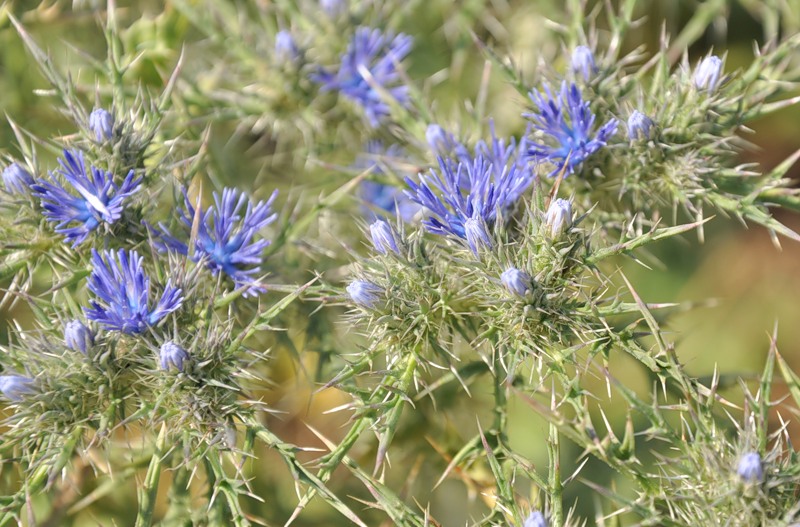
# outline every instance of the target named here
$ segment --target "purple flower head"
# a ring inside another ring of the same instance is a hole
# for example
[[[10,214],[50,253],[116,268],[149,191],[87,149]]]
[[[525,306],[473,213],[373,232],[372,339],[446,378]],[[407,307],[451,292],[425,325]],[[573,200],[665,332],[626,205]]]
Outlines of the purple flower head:
[[[397,213],[404,222],[412,222],[414,217],[420,209],[419,205],[409,200],[402,190],[395,186],[365,179],[360,185],[359,192],[361,198],[365,204],[388,212],[392,214]],[[407,155],[400,145],[393,144],[387,148],[379,141],[369,141],[366,146],[364,155],[359,155],[353,167],[363,171],[370,170],[371,174],[380,175],[383,171],[376,158],[384,158],[389,165],[393,160],[402,159]],[[376,214],[366,206],[364,212],[367,217],[377,218]]]
[[[576,47],[573,51],[571,59],[571,69],[575,74],[582,73],[584,80],[589,81],[592,76],[597,70],[592,51],[589,47],[581,45]]]
[[[737,473],[742,480],[746,482],[758,482],[763,480],[764,475],[762,461],[760,455],[756,452],[748,452],[741,457],[738,463],[737,469]]]
[[[382,254],[387,254],[391,252],[395,254],[400,254],[393,228],[384,220],[378,220],[370,225],[370,232],[373,245],[376,251]]]
[[[51,171],[48,180],[39,180],[32,186],[35,196],[40,198],[46,220],[57,223],[55,231],[63,235],[75,246],[84,241],[88,235],[102,223],[110,225],[117,221],[121,216],[125,199],[139,190],[142,178],[134,179],[134,170],[129,172],[121,186],[114,184],[112,173],[90,166],[91,175],[87,175],[82,151],[77,150],[64,150],[62,159],[58,159],[61,167],[57,172],[67,181],[63,186]]]
[[[698,65],[693,74],[693,80],[695,87],[699,90],[705,90],[708,94],[712,94],[720,86],[723,61],[719,57],[711,55],[704,58]]]
[[[281,30],[276,34],[275,43],[275,57],[279,62],[286,63],[295,63],[299,57],[300,52],[295,40],[291,32],[287,30]]]
[[[250,296],[266,291],[264,287],[257,283],[255,275],[259,273],[262,262],[262,252],[272,243],[260,236],[260,231],[274,221],[278,215],[272,212],[272,205],[277,196],[277,191],[273,192],[269,200],[253,203],[245,193],[226,187],[221,194],[214,192],[214,204],[206,210],[196,211],[184,189],[184,208],[178,210],[180,220],[187,234],[191,233],[195,215],[199,216],[198,228],[194,241],[194,249],[191,257],[196,263],[202,259],[215,276],[220,272],[230,277],[238,287],[246,287],[245,296]],[[161,231],[157,232],[159,248],[174,251],[187,256],[191,253],[188,245],[171,234],[164,225],[160,225]]]
[[[650,138],[651,129],[654,123],[649,117],[635,109],[627,121],[628,135],[631,141],[632,141],[638,138],[642,138],[646,140]]]
[[[93,268],[89,280],[89,289],[96,298],[90,302],[91,308],[85,309],[87,318],[100,324],[110,330],[115,330],[130,334],[142,333],[147,327],[154,325],[167,315],[180,307],[183,301],[182,291],[178,288],[172,287],[168,281],[162,295],[154,308],[150,308],[150,279],[144,272],[142,265],[143,258],[135,251],[104,251],[102,255],[92,248],[92,260]]]
[[[189,361],[189,354],[181,347],[172,341],[167,341],[160,347],[159,360],[160,366],[162,370],[168,370],[173,367],[183,373],[184,367],[184,362]]]
[[[532,289],[532,280],[530,275],[514,267],[510,267],[501,274],[501,281],[508,291],[521,297],[525,297]]]
[[[23,195],[28,193],[30,188],[36,183],[30,173],[17,162],[13,162],[4,169],[2,175],[3,183],[6,191],[11,194],[16,194]]]
[[[94,343],[94,334],[90,329],[79,320],[75,319],[70,321],[65,325],[64,334],[64,340],[67,347],[75,351],[79,351],[85,355]]]
[[[28,377],[13,374],[11,375],[0,375],[0,392],[8,399],[15,402],[21,401],[24,396],[33,392],[33,379]]]
[[[366,27],[358,27],[346,51],[342,56],[338,72],[332,73],[323,69],[312,79],[322,85],[322,91],[337,91],[347,98],[361,106],[370,125],[376,128],[390,113],[390,106],[384,101],[382,93],[373,86],[379,87],[404,107],[409,103],[408,88],[403,83],[396,66],[410,53],[413,40],[410,36],[401,33],[397,35]]]
[[[552,238],[556,238],[561,234],[569,229],[572,225],[572,204],[571,200],[557,198],[551,202],[546,213],[545,220],[548,232]]]
[[[95,135],[97,142],[104,142],[113,138],[114,116],[104,109],[100,108],[96,108],[91,113],[89,117],[89,128]]]
[[[488,239],[487,228],[494,223],[498,213],[502,213],[511,208],[534,179],[534,173],[524,158],[525,140],[521,141],[519,148],[513,139],[508,144],[496,138],[493,131],[492,144],[478,143],[473,156],[466,151],[456,159],[438,157],[439,168],[430,170],[429,174],[419,174],[419,182],[407,176],[406,181],[410,188],[405,193],[410,199],[428,209],[430,217],[423,222],[426,228],[434,234],[455,236],[467,240],[474,251]],[[465,229],[465,222],[470,219],[480,220],[480,225],[473,224],[471,243]]]
[[[541,512],[537,511],[532,511],[525,521],[522,527],[549,527],[544,516]]]
[[[576,167],[605,145],[617,129],[618,121],[612,118],[594,132],[595,116],[590,109],[589,102],[583,100],[580,92],[575,84],[562,83],[560,92],[554,95],[546,84],[543,92],[532,91],[529,95],[535,106],[535,111],[524,115],[532,120],[535,129],[545,134],[550,141],[542,143],[531,141],[532,148],[528,150],[528,155],[538,161],[547,161],[557,166],[549,175],[554,176],[566,167],[569,173],[573,173]]]
[[[354,280],[345,289],[353,302],[362,307],[371,309],[375,307],[380,300],[382,295],[385,293],[384,289],[371,282],[360,280]]]

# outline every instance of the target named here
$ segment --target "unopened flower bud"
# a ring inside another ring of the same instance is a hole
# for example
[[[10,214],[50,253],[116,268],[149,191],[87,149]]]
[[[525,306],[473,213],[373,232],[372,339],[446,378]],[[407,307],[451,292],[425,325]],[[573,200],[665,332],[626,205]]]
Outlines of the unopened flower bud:
[[[650,131],[654,123],[649,117],[635,109],[628,119],[627,123],[628,131],[628,135],[631,140],[634,140],[638,138],[642,138],[646,140],[650,138]]]
[[[384,292],[384,289],[371,282],[360,280],[355,280],[348,285],[346,289],[353,302],[362,307],[369,308],[374,308],[379,301],[381,296]]]
[[[542,513],[538,511],[532,511],[525,521],[522,527],[548,527],[547,523]]]
[[[347,0],[320,0],[320,7],[329,17],[334,18],[339,16],[347,11]]]
[[[2,177],[5,189],[9,194],[24,194],[28,193],[30,188],[35,182],[30,173],[18,163],[13,162],[3,170]]]
[[[275,57],[278,62],[289,63],[295,63],[299,57],[299,49],[293,36],[289,30],[281,30],[276,34],[275,43]]]
[[[750,452],[743,455],[740,459],[737,468],[737,472],[741,479],[746,482],[755,482],[763,480],[763,467],[760,455],[756,452]]]
[[[693,80],[695,85],[698,90],[705,90],[710,94],[716,91],[721,81],[721,77],[723,62],[719,57],[712,55],[703,59],[694,71]]]
[[[449,152],[454,145],[454,141],[452,135],[447,132],[440,126],[436,124],[429,124],[426,130],[426,140],[432,151],[438,155],[443,155]]]
[[[33,392],[33,379],[28,377],[13,374],[11,375],[0,375],[0,392],[8,399],[12,401],[20,401],[24,395],[29,394]]]
[[[373,245],[376,251],[382,254],[388,254],[390,251],[396,254],[400,254],[400,251],[396,242],[395,234],[391,226],[385,220],[378,220],[370,225],[370,232]]]
[[[572,204],[570,200],[559,198],[551,202],[546,214],[545,221],[549,232],[552,238],[556,238],[561,234],[569,229],[572,225]]]
[[[468,218],[464,223],[465,234],[469,247],[477,257],[480,247],[491,248],[492,246],[492,242],[488,234],[485,222],[479,217],[477,218]]]
[[[113,138],[114,117],[107,111],[101,108],[96,108],[91,113],[89,117],[89,128],[95,135],[97,142],[103,142]]]
[[[510,267],[501,274],[501,281],[508,291],[519,296],[524,297],[532,288],[532,279],[528,274],[514,267]]]
[[[67,347],[75,351],[79,351],[85,355],[94,343],[94,336],[91,330],[79,320],[75,319],[68,322],[65,327],[64,332],[64,339]]]
[[[586,46],[581,45],[576,47],[572,53],[571,62],[571,68],[574,73],[581,73],[587,82],[597,70],[591,49]]]
[[[164,370],[168,370],[174,366],[178,371],[183,372],[184,368],[184,362],[189,360],[189,354],[181,347],[172,341],[167,341],[160,347],[160,367]]]

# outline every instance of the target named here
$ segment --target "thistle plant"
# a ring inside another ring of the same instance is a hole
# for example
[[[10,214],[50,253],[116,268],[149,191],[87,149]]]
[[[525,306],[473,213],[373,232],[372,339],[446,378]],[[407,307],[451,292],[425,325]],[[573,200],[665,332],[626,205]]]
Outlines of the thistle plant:
[[[792,228],[800,203],[791,175],[797,152],[767,168],[745,160],[759,119],[795,109],[800,72],[800,12],[785,2],[714,1],[704,4],[680,27],[659,19],[667,5],[647,0],[596,4],[571,0],[561,9],[517,2],[417,2],[172,0],[154,7],[56,3],[49,7],[87,31],[89,50],[70,46],[65,57],[47,50],[49,18],[42,8],[2,6],[3,37],[24,46],[48,86],[35,91],[55,127],[9,113],[0,198],[0,301],[7,329],[0,344],[0,394],[4,411],[0,525],[345,525],[557,527],[595,525],[790,526],[800,524],[800,462],[792,446],[800,398],[800,380],[776,328],[766,339],[758,375],[729,370],[727,349],[718,370],[688,360],[676,320],[701,306],[652,293],[679,256],[690,262],[724,237],[725,215],[753,224],[790,250],[800,238]],[[726,16],[744,11],[765,37],[747,60],[735,46],[714,45]],[[652,22],[661,28],[658,38],[641,39]],[[540,41],[533,51],[522,42],[532,34]]]

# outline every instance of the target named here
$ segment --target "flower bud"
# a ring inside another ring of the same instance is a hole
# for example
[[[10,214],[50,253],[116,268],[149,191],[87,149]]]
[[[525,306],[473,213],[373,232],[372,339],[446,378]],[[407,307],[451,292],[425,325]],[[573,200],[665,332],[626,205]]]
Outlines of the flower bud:
[[[628,119],[627,124],[629,137],[632,141],[638,138],[642,138],[646,140],[650,139],[650,131],[654,123],[649,117],[635,109]]]
[[[549,232],[552,238],[556,238],[561,234],[569,229],[572,225],[572,204],[570,200],[559,198],[551,202],[546,214],[545,221]]]
[[[373,309],[380,299],[380,296],[384,293],[384,289],[370,282],[362,280],[355,280],[348,285],[346,289],[353,302],[362,307]]]
[[[523,297],[532,290],[532,279],[528,274],[514,267],[510,267],[501,274],[501,281],[508,291],[519,296]]]
[[[0,392],[8,399],[12,401],[20,401],[24,395],[29,394],[33,392],[33,379],[28,377],[13,374],[11,375],[0,375]]]
[[[29,192],[29,189],[35,182],[30,173],[18,163],[13,162],[3,170],[2,177],[6,191],[11,194],[25,194]]]
[[[183,348],[171,341],[167,341],[160,347],[160,367],[164,370],[168,370],[174,366],[178,371],[183,372],[184,368],[184,362],[188,361],[189,357],[188,353]]]
[[[107,111],[101,108],[96,108],[91,113],[89,117],[89,128],[95,135],[97,142],[103,142],[113,138],[114,117]]]
[[[721,80],[721,74],[723,65],[723,61],[717,56],[712,55],[706,57],[702,60],[694,71],[693,80],[695,85],[698,90],[705,90],[710,94],[717,90]]]
[[[763,480],[763,469],[761,457],[757,452],[750,452],[743,455],[740,459],[737,468],[737,472],[741,479],[746,482],[755,482]]]
[[[453,137],[440,126],[436,124],[429,124],[426,130],[426,140],[433,152],[438,155],[443,155],[449,152],[452,148],[454,144]]]
[[[79,351],[85,355],[94,343],[94,336],[91,330],[79,320],[75,319],[68,322],[65,327],[64,332],[64,339],[67,347],[75,351]]]
[[[299,49],[293,36],[289,30],[281,30],[276,34],[275,41],[275,57],[278,62],[289,63],[295,63],[299,57]]]
[[[532,511],[525,521],[522,527],[548,527],[545,519],[542,513],[538,511]]]
[[[400,254],[400,251],[396,242],[394,231],[390,225],[385,220],[378,220],[370,225],[370,232],[373,245],[376,251],[382,254],[386,254],[390,251],[396,254]]]
[[[591,49],[586,46],[581,45],[576,47],[572,53],[571,62],[571,70],[576,74],[581,73],[587,82],[597,70]]]
[[[469,246],[473,253],[477,256],[481,246],[490,249],[492,246],[492,242],[488,234],[485,223],[482,218],[478,217],[476,218],[470,218],[465,221],[464,224],[465,235]]]
[[[323,11],[331,18],[335,18],[339,16],[347,11],[347,0],[320,0],[320,6]]]

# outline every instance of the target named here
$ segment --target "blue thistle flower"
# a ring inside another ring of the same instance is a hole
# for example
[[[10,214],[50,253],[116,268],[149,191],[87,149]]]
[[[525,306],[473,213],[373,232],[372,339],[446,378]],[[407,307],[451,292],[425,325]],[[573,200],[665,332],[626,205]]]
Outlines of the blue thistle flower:
[[[384,289],[371,282],[360,280],[353,280],[346,288],[348,294],[353,302],[362,307],[371,309],[375,307],[380,300],[381,295],[385,293]]]
[[[530,275],[514,267],[508,267],[501,275],[501,281],[508,291],[521,297],[525,297],[532,288],[532,279]]]
[[[385,220],[378,220],[370,225],[370,232],[373,245],[376,251],[384,255],[390,252],[397,254],[401,254],[397,244],[394,231],[390,225]]]
[[[85,355],[94,343],[94,335],[90,329],[79,320],[75,319],[70,321],[65,325],[64,334],[64,340],[67,347],[72,350],[79,351]]]
[[[762,481],[764,475],[762,461],[760,455],[756,452],[748,452],[743,455],[738,462],[737,473],[742,480],[746,482],[753,482]]]
[[[401,84],[401,78],[396,66],[410,53],[413,41],[412,37],[401,33],[396,35],[367,27],[358,27],[346,51],[342,56],[338,71],[334,74],[323,69],[314,76],[313,80],[321,84],[322,91],[337,91],[362,107],[370,126],[377,127],[390,112],[390,108],[379,91],[372,86],[379,86],[393,97],[399,104],[406,106],[409,102],[408,87]]]
[[[0,375],[0,392],[8,399],[15,402],[21,401],[24,396],[33,392],[33,384],[34,380],[31,378],[14,374],[9,375]]]
[[[419,174],[419,184],[410,177],[405,177],[410,189],[405,192],[410,199],[428,209],[432,216],[423,222],[429,232],[445,236],[450,235],[466,239],[475,253],[479,245],[491,245],[485,228],[493,223],[498,212],[502,213],[513,205],[534,179],[533,171],[523,158],[525,140],[521,141],[519,149],[513,140],[508,144],[494,136],[492,131],[493,138],[490,146],[482,142],[477,145],[473,156],[461,155],[458,160],[438,157],[439,170],[431,169],[429,174]],[[465,226],[468,219],[481,220],[473,224],[470,241]]]
[[[177,369],[178,371],[183,372],[184,368],[184,362],[189,360],[189,354],[181,347],[172,341],[167,341],[160,347],[159,360],[160,366],[162,370],[168,370],[173,367]]]
[[[542,513],[538,511],[532,511],[525,521],[522,527],[548,527],[547,521]]]
[[[569,173],[573,173],[576,167],[605,145],[617,129],[618,121],[613,118],[607,121],[595,134],[594,130],[595,116],[590,109],[589,103],[583,100],[580,91],[575,84],[562,83],[560,92],[553,96],[549,86],[545,85],[544,92],[532,91],[529,95],[537,110],[523,115],[533,120],[534,127],[550,138],[552,144],[531,142],[533,147],[528,152],[529,156],[538,161],[547,161],[557,166],[549,175],[556,175],[566,166]]]
[[[90,165],[91,176],[87,175],[83,153],[78,150],[63,150],[63,159],[58,159],[61,166],[57,173],[63,176],[68,185],[64,186],[56,178],[52,172],[49,173],[49,181],[39,180],[32,187],[36,197],[40,198],[46,220],[57,223],[55,231],[63,235],[75,246],[84,241],[88,235],[102,223],[110,225],[117,221],[121,216],[125,199],[139,190],[142,178],[134,179],[134,170],[129,172],[121,186],[117,186],[113,181],[113,175]]]
[[[4,169],[2,175],[3,183],[5,188],[8,193],[22,195],[26,194],[35,183],[33,178],[30,173],[17,162],[13,162]]]
[[[114,116],[103,108],[96,108],[91,113],[89,117],[89,128],[95,135],[97,142],[103,142],[113,138]]]
[[[589,81],[591,77],[597,70],[592,51],[589,47],[581,45],[576,47],[573,51],[571,58],[571,69],[575,74],[582,73],[584,80]]]
[[[130,334],[142,333],[148,326],[154,325],[167,315],[180,307],[183,301],[181,289],[172,287],[168,281],[161,297],[154,308],[150,308],[150,279],[144,272],[142,265],[143,258],[135,251],[104,251],[103,255],[92,248],[92,260],[93,268],[89,280],[89,289],[97,298],[90,302],[92,308],[85,308],[87,318],[100,324],[106,328]]]
[[[719,57],[711,55],[704,58],[698,65],[693,74],[693,80],[695,87],[699,90],[705,90],[709,94],[713,93],[720,86],[723,61]]]
[[[259,273],[264,249],[270,245],[271,241],[265,239],[258,233],[277,218],[277,214],[272,212],[272,205],[277,196],[276,190],[267,201],[259,201],[254,204],[246,193],[226,187],[221,194],[214,192],[214,204],[205,211],[195,211],[184,188],[184,208],[179,210],[179,219],[187,233],[191,232],[195,215],[199,215],[198,229],[195,237],[191,259],[195,262],[203,261],[215,276],[220,272],[230,277],[238,287],[246,286],[244,296],[250,296],[266,291],[264,287],[255,282],[255,274]],[[189,246],[171,234],[162,223],[158,244],[160,248],[174,251],[189,256]]]

